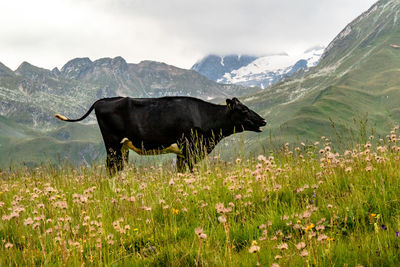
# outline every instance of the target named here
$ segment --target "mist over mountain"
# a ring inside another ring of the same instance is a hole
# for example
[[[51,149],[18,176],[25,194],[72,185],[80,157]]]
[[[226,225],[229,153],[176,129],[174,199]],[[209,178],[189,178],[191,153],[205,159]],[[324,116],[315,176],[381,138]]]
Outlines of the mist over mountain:
[[[308,71],[309,68],[316,66],[324,50],[324,46],[316,46],[306,50],[303,54],[297,55],[290,55],[286,53],[281,53],[258,57],[242,55],[233,55],[225,56],[209,55],[194,65],[191,69],[195,70],[210,79],[219,83],[230,84],[238,84],[246,86],[259,87],[263,89],[267,88],[301,71]]]

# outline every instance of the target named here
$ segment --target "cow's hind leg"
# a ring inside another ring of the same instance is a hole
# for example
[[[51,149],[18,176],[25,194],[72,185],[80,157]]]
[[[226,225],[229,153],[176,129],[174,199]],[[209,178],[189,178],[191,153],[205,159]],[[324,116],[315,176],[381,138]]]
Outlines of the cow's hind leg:
[[[108,171],[110,175],[114,175],[117,171],[121,171],[123,168],[124,159],[128,157],[124,157],[124,156],[121,151],[121,146],[115,145],[117,146],[111,147],[107,147],[107,157],[106,164]]]

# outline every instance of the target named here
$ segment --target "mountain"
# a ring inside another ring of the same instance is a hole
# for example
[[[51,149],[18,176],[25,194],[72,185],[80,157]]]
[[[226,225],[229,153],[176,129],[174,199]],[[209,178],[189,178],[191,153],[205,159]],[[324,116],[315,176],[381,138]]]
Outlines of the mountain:
[[[70,60],[60,70],[56,68],[49,70],[37,67],[27,62],[23,62],[14,72],[0,62],[0,123],[2,128],[0,132],[0,165],[12,162],[29,162],[30,166],[36,162],[50,158],[56,159],[58,154],[61,159],[68,158],[71,163],[90,162],[102,151],[101,137],[93,113],[83,124],[67,125],[54,118],[54,113],[60,113],[72,118],[82,116],[94,101],[100,98],[116,96],[145,97],[157,97],[171,95],[183,95],[192,96],[208,100],[238,96],[256,91],[256,88],[247,88],[243,86],[219,84],[206,78],[195,71],[182,69],[163,63],[148,61],[143,61],[137,64],[129,64],[121,57],[114,58],[104,58],[93,61],[88,58],[78,58]]]
[[[299,140],[318,140],[321,135],[329,136],[336,142],[345,146],[346,137],[356,136],[367,137],[371,134],[384,138],[394,125],[398,124],[400,120],[400,108],[398,104],[400,100],[400,31],[400,0],[380,0],[344,28],[334,39],[325,50],[318,65],[303,76],[291,79],[246,98],[245,102],[259,110],[269,123],[269,133],[265,133],[263,141],[270,142],[270,135],[280,142]]]
[[[257,59],[257,57],[248,55],[229,55],[225,56],[213,55],[208,55],[193,65],[191,69],[196,71],[210,79],[210,80],[217,81],[222,78],[225,74],[241,68],[242,67],[246,66],[252,62]]]
[[[400,0],[380,0],[343,29],[324,51],[317,66],[296,74],[276,84],[271,88],[240,97],[244,102],[267,120],[268,124],[260,134],[252,133],[233,136],[230,140],[238,144],[241,137],[246,151],[255,153],[268,151],[272,144],[289,142],[303,142],[320,140],[321,135],[327,136],[342,149],[346,148],[347,137],[359,136],[358,142],[366,142],[370,134],[374,135],[376,140],[383,139],[393,126],[400,123],[400,32]],[[97,93],[104,95],[111,95],[118,92],[128,92],[127,80],[138,95],[145,94],[140,88],[149,88],[150,96],[157,93],[162,88],[167,92],[179,92],[183,84],[188,84],[185,77],[197,77],[198,73],[193,70],[187,72],[161,63],[147,62],[125,66],[119,59],[96,62],[85,59],[80,59],[65,66],[60,70],[47,71],[24,63],[15,73],[0,64],[0,158],[3,164],[15,160],[34,163],[38,159],[55,159],[59,154],[61,160],[66,158],[76,162],[89,162],[104,152],[97,124],[54,124],[53,113],[57,111],[71,117],[81,116],[92,101],[97,98]],[[239,93],[249,92],[248,88],[218,85],[210,81],[210,85],[217,86],[212,96],[220,95],[224,97],[225,91],[218,90],[238,88]],[[210,91],[198,88],[190,92],[209,97]],[[44,125],[47,120],[50,130],[43,126],[32,127],[32,117],[38,125]],[[192,83],[199,84],[208,79],[204,78]],[[221,143],[220,148],[230,148]]]
[[[274,54],[260,57],[240,56],[236,55],[222,56],[211,55],[206,57],[194,65],[192,69],[197,71],[210,79],[220,83],[229,84],[238,84],[246,86],[265,88],[269,87],[301,71],[306,71],[310,68],[316,66],[325,48],[321,46],[317,46],[311,48],[299,55],[290,55],[286,53]]]
[[[16,122],[37,127],[50,127],[56,123],[52,116],[56,112],[67,114],[72,117],[81,115],[95,100],[105,97],[120,96],[143,97],[156,97],[172,95],[183,95],[192,96],[208,100],[229,97],[233,95],[238,96],[253,92],[257,89],[234,85],[223,85],[212,81],[192,70],[186,70],[162,63],[149,61],[144,61],[137,64],[129,64],[121,57],[114,58],[103,58],[92,62],[89,58],[76,58],[66,63],[60,70],[56,68],[51,71],[34,66],[26,62],[22,63],[15,72],[0,64],[0,115],[12,119]]]

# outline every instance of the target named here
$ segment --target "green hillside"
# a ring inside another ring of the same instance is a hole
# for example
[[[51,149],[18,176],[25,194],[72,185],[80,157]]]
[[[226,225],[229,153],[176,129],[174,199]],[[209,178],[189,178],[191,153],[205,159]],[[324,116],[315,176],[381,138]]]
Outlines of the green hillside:
[[[63,164],[67,163],[75,165],[87,165],[94,161],[99,159],[103,160],[105,152],[103,146],[100,132],[97,125],[73,124],[66,124],[61,127],[51,131],[45,131],[33,130],[22,126],[0,116],[0,168],[24,165],[31,167],[37,166],[43,162],[57,164]]]
[[[322,135],[329,136],[335,141],[347,137],[363,128],[370,134],[384,135],[394,125],[400,121],[399,103],[400,95],[400,49],[395,46],[400,43],[400,22],[399,18],[400,2],[384,0],[378,2],[367,11],[347,26],[332,42],[326,50],[318,66],[305,75],[278,85],[267,91],[246,97],[246,101],[259,110],[269,123],[269,128],[276,141],[283,140],[318,140]],[[264,140],[268,139],[270,133],[264,133]]]

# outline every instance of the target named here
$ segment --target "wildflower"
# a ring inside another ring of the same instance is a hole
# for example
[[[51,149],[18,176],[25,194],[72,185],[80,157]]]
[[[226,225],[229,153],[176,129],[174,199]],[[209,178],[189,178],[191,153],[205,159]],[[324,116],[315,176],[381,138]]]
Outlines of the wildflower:
[[[257,241],[254,240],[252,243],[252,244],[249,250],[249,253],[254,253],[259,251],[260,249],[259,245],[258,247],[257,245]]]
[[[270,266],[273,267],[279,267],[279,264],[278,263],[274,263]]]
[[[303,218],[310,218],[312,213],[311,211],[305,211],[302,215]]]
[[[34,221],[33,220],[30,216],[29,219],[28,217],[25,221],[24,219],[24,224],[25,226],[33,224]]]
[[[282,243],[275,248],[283,250],[288,249],[288,244],[286,243]]]
[[[333,205],[329,204],[328,203],[327,208],[329,208],[329,209],[333,207]]]
[[[298,229],[302,228],[301,227],[300,225],[296,223],[296,224],[293,225],[293,229],[297,230]]]
[[[382,231],[383,230],[387,230],[387,228],[383,223],[381,226]]]
[[[260,230],[265,229],[266,229],[266,225],[264,224],[260,225],[259,228]]]
[[[178,214],[179,212],[179,210],[174,208],[172,208],[172,213],[174,214]]]
[[[13,246],[13,244],[8,242],[5,244],[5,247],[6,249],[14,247]]]
[[[259,155],[258,157],[258,161],[260,161],[267,162],[267,158],[263,155]]]
[[[66,201],[58,201],[53,204],[55,208],[62,209],[67,209],[68,206]]]
[[[226,223],[226,221],[227,221],[225,216],[223,215],[218,217],[218,221],[221,223]]]
[[[305,242],[301,242],[297,244],[296,243],[296,248],[299,250],[303,249],[303,247],[304,249],[306,245]]]
[[[195,233],[198,237],[200,239],[206,239],[207,237],[207,235],[203,232],[203,228],[199,227],[195,229]]]
[[[300,256],[303,257],[307,257],[309,254],[307,250],[304,250],[300,252]]]
[[[215,206],[218,213],[227,213],[232,211],[232,208],[231,207],[225,208],[223,203],[217,203],[216,206]]]
[[[399,237],[399,231],[396,231],[395,234],[396,237]]]
[[[277,260],[282,258],[282,256],[280,255],[276,255],[274,259]]]
[[[315,232],[311,232],[308,236],[309,239],[311,239],[316,236],[316,233]]]
[[[275,184],[277,185],[274,185],[274,191],[277,191],[281,189],[283,187],[279,184]]]
[[[318,231],[326,229],[325,228],[325,226],[323,225],[317,225],[315,229]]]
[[[328,238],[329,237],[324,234],[320,234],[322,235],[319,235],[317,240],[320,241],[322,241]]]

